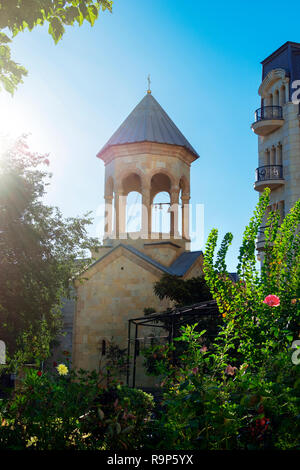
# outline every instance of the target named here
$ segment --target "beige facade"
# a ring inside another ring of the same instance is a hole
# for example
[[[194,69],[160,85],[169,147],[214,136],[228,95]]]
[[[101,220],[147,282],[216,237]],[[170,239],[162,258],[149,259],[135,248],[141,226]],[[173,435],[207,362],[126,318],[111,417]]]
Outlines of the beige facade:
[[[300,197],[300,132],[299,105],[291,102],[291,86],[289,74],[284,68],[274,68],[267,73],[259,88],[262,105],[256,120],[252,125],[252,129],[258,136],[258,167],[256,171],[256,180],[254,184],[254,189],[261,193],[267,187],[271,188],[270,199],[270,205],[267,211],[278,210],[282,219]],[[263,230],[266,224],[266,217],[257,242],[258,259],[263,260],[264,235]]]
[[[107,145],[97,156],[105,163],[105,176],[104,191],[106,206],[104,238],[99,250],[93,254],[96,260],[76,281],[77,299],[73,332],[73,365],[77,368],[98,369],[102,354],[103,341],[109,342],[111,338],[122,348],[127,348],[128,330],[128,319],[142,317],[144,308],[152,307],[158,312],[162,312],[169,306],[167,302],[161,301],[154,295],[153,285],[164,273],[175,274],[183,278],[190,278],[202,274],[203,257],[201,252],[190,252],[189,225],[190,179],[190,165],[198,156],[184,145],[178,145],[181,135],[174,134],[173,138],[176,143],[147,141],[147,135],[143,141]],[[170,233],[153,232],[152,225],[153,199],[160,192],[168,193],[170,200]],[[126,208],[127,196],[132,190],[142,195],[142,218],[140,231],[133,233],[126,232]],[[137,386],[153,386],[153,379],[145,376],[142,367],[143,358],[138,357]],[[163,136],[162,121],[165,117],[156,106],[151,122],[158,120],[160,125],[160,136]],[[178,211],[182,212],[182,224],[179,228]],[[145,337],[153,332],[149,330],[142,331]],[[179,132],[174,126],[174,133]],[[148,96],[147,101],[154,99]]]

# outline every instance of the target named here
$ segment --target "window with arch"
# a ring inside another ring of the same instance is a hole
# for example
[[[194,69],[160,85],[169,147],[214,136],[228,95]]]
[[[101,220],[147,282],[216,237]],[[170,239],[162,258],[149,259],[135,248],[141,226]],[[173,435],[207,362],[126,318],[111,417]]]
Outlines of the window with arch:
[[[170,233],[171,227],[170,197],[169,193],[163,191],[155,195],[153,200],[152,207],[152,232],[157,233]]]
[[[128,234],[128,232],[140,232],[142,227],[141,228],[142,220],[142,187],[141,178],[139,174],[132,172],[125,177],[122,182],[122,188],[125,199],[126,197],[125,220],[125,230]]]
[[[155,233],[170,233],[171,229],[171,213],[170,208],[171,202],[170,198],[171,186],[171,182],[170,178],[167,174],[159,172],[152,176],[151,181],[150,198],[152,202],[151,209],[151,231]]]
[[[135,191],[131,191],[127,196],[126,205],[126,233],[133,232],[140,232],[142,227],[141,228],[142,220],[142,196],[139,192]]]

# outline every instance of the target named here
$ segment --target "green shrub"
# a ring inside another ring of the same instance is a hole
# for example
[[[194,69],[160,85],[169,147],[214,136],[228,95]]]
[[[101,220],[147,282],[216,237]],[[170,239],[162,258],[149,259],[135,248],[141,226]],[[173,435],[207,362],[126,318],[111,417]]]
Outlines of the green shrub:
[[[87,426],[84,431],[91,434],[98,439],[100,438],[104,443],[103,447],[105,450],[136,449],[142,448],[145,441],[147,439],[148,425],[154,405],[154,401],[152,395],[146,393],[141,390],[133,389],[126,386],[119,385],[105,390],[97,396],[91,411],[86,420]]]
[[[101,389],[97,372],[89,372],[82,370],[69,372],[65,375],[59,375],[56,368],[51,372],[29,371],[11,398],[0,402],[0,449],[22,449],[53,450],[76,449],[116,449],[135,448],[141,445],[145,436],[145,432],[153,405],[152,397],[140,391],[119,386],[113,389]],[[63,367],[61,373],[65,372]]]

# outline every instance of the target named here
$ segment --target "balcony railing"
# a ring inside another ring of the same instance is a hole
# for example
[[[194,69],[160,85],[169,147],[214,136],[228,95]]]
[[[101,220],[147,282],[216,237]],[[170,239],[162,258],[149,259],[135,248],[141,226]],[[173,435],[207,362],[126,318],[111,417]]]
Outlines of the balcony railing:
[[[255,111],[255,122],[261,121],[264,120],[272,120],[283,119],[282,111],[282,107],[280,106],[265,106],[261,108],[260,108]]]
[[[256,169],[256,182],[271,180],[279,180],[283,179],[283,169],[282,165],[266,165],[268,166],[263,166]]]

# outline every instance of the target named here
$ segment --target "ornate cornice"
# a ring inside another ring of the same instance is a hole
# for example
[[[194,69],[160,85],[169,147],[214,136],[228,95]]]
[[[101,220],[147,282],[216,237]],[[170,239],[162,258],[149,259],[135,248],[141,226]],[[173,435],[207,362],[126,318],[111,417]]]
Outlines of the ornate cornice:
[[[285,70],[280,68],[276,69],[274,69],[269,72],[264,79],[261,84],[258,91],[259,95],[263,97],[265,94],[273,84],[274,83],[278,80],[282,80],[284,82],[288,82],[289,78],[288,78]]]

